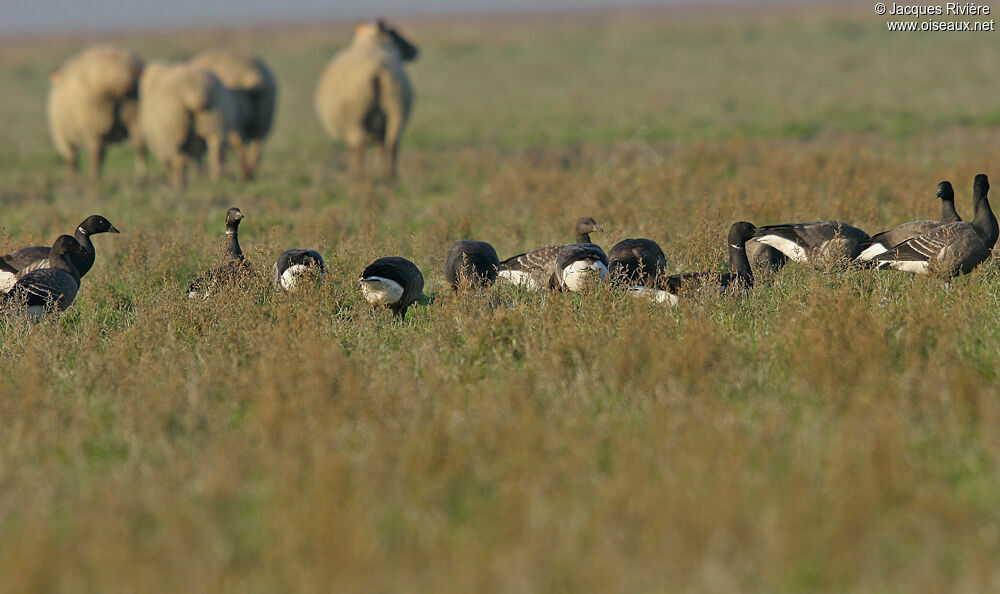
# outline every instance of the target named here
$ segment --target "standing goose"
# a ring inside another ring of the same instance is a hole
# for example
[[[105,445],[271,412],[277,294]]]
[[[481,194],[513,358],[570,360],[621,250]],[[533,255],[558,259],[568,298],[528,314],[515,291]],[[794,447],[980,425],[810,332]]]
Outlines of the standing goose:
[[[629,238],[619,242],[608,252],[609,264],[608,269],[611,280],[616,284],[639,285],[652,285],[657,278],[662,274],[666,267],[666,260],[663,250],[655,241],[643,238]]]
[[[988,257],[998,238],[998,224],[988,200],[989,183],[986,175],[980,174],[975,177],[973,194],[974,216],[973,221],[961,221],[942,225],[894,246],[887,252],[876,256],[873,261],[879,269],[889,268],[916,273],[940,273],[952,276],[967,274]]]
[[[941,181],[938,186],[936,197],[941,200],[942,212],[940,221],[921,220],[909,222],[872,236],[870,241],[870,245],[859,254],[856,261],[870,261],[880,254],[887,252],[893,247],[910,239],[946,224],[963,221],[955,209],[953,188],[949,181]]]
[[[444,265],[444,272],[447,281],[456,291],[464,277],[472,286],[487,286],[496,281],[500,263],[498,256],[492,245],[483,241],[461,240],[452,245],[447,252]]]
[[[20,249],[2,256],[2,260],[6,261],[8,267],[16,271],[12,274],[6,267],[0,271],[0,291],[8,291],[14,284],[17,278],[37,269],[51,267],[47,260],[51,248],[47,246],[34,246]],[[119,234],[119,230],[104,217],[100,215],[91,215],[81,222],[75,233],[75,239],[82,245],[84,252],[79,255],[72,254],[68,256],[81,276],[85,276],[93,266],[96,256],[95,248],[89,236],[107,232]]]
[[[315,273],[317,282],[321,281],[326,270],[325,263],[321,255],[317,251],[302,249],[288,249],[280,255],[273,267],[273,283],[276,291],[294,291],[300,283],[300,279]]]
[[[757,234],[757,228],[749,222],[742,221],[732,224],[727,237],[730,265],[730,273],[704,272],[694,272],[678,274],[660,279],[655,288],[643,286],[635,286],[628,289],[633,296],[646,297],[658,303],[666,302],[672,305],[677,305],[682,292],[706,284],[715,284],[720,292],[741,288],[753,288],[754,276],[747,254],[746,243]]]
[[[402,257],[382,257],[369,264],[358,278],[363,295],[367,302],[373,306],[387,306],[400,320],[404,320],[408,307],[414,303],[422,293],[424,282],[423,275],[414,263]]]
[[[230,284],[242,281],[251,270],[250,264],[244,258],[238,239],[238,229],[240,222],[245,217],[238,207],[228,208],[225,227],[223,260],[221,264],[205,273],[194,281],[188,288],[187,294],[188,298],[206,297],[215,283]]]
[[[564,284],[566,269],[574,264],[568,259],[575,255],[581,258],[580,263],[570,274],[574,287],[581,287],[583,276],[599,276],[602,281],[607,277],[607,268],[608,260],[602,249],[591,242],[590,233],[603,230],[592,217],[585,217],[578,220],[575,227],[576,244],[550,245],[512,257],[500,263],[498,278],[503,280],[532,290],[568,288],[572,291],[578,290]],[[581,250],[568,250],[564,249],[573,246],[586,246]]]
[[[80,286],[80,275],[73,263],[73,258],[83,257],[85,249],[73,236],[63,235],[56,239],[49,251],[47,259],[50,267],[32,270],[19,278],[10,291],[2,297],[2,301],[11,301],[23,303],[27,308],[28,313],[37,318],[44,314],[47,308],[53,307],[59,311],[65,311],[73,302]]]
[[[776,248],[795,262],[805,262],[817,259],[821,260],[842,259],[853,260],[861,251],[864,244],[870,239],[867,233],[860,229],[839,221],[822,221],[810,223],[785,224],[766,226],[758,228],[757,241]]]

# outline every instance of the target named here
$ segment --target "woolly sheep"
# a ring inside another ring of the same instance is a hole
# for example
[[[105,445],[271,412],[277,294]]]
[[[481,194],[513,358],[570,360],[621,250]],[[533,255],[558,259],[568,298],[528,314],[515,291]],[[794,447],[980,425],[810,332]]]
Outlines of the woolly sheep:
[[[396,174],[398,143],[408,118],[413,98],[411,86],[402,63],[415,59],[419,50],[381,20],[375,23],[358,25],[350,45],[333,58],[320,76],[315,99],[316,111],[324,127],[331,136],[346,143],[351,151],[351,171],[356,177],[363,174],[364,151],[366,143],[375,143],[383,164],[385,175],[393,178]]]
[[[236,126],[229,136],[229,141],[237,152],[245,179],[252,179],[259,161],[261,142],[271,132],[277,96],[277,85],[272,72],[261,59],[225,50],[216,50],[203,53],[193,59],[190,64],[211,71],[232,94],[236,110]]]
[[[143,139],[153,153],[164,165],[175,188],[185,185],[186,167],[189,157],[200,161],[207,150],[211,179],[218,179],[222,172],[222,162],[228,133],[235,128],[235,110],[233,98],[216,76],[205,70],[188,64],[169,64],[155,61],[146,67],[140,82],[139,126]]]
[[[73,173],[78,171],[80,150],[84,149],[89,154],[91,177],[99,179],[107,146],[132,136],[136,152],[136,172],[142,177],[145,173],[145,148],[137,131],[137,85],[143,69],[143,60],[133,52],[109,45],[93,45],[68,60],[50,76],[51,85],[47,105],[47,114],[51,137],[58,152],[68,162]]]

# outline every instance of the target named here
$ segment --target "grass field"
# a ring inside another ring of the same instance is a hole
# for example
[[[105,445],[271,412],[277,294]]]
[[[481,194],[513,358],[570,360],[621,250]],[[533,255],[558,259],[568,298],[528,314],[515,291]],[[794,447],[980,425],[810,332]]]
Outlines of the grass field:
[[[323,135],[311,108],[315,81],[326,60],[348,39],[349,26],[113,36],[148,57],[182,58],[217,44],[257,52],[272,64],[281,85],[277,123],[256,182],[195,180],[185,193],[169,189],[158,165],[149,184],[134,181],[131,148],[114,148],[99,188],[73,182],[48,141],[43,109],[48,72],[90,39],[0,41],[0,249],[47,243],[96,211],[124,232],[96,237],[98,260],[70,311],[34,326],[9,315],[0,324],[0,591],[75,592],[721,592],[744,591],[982,592],[1000,590],[1000,271],[996,259],[951,284],[894,273],[827,273],[793,265],[740,301],[706,293],[673,310],[599,288],[590,294],[526,294],[509,287],[455,296],[445,286],[441,268],[446,247],[462,237],[490,241],[502,258],[545,243],[570,240],[574,220],[590,214],[608,229],[594,239],[607,249],[623,237],[650,237],[664,245],[670,272],[725,268],[725,232],[735,219],[760,224],[838,218],[873,232],[904,221],[938,216],[937,181],[953,181],[960,214],[970,217],[972,176],[983,171],[1000,183],[1000,51],[994,33],[889,33],[867,5],[851,9],[683,10],[622,15],[399,23],[423,52],[410,71],[418,95],[410,128],[403,140],[399,185],[349,185],[344,151]],[[403,325],[370,313],[355,284],[359,271],[381,254],[408,256],[424,270],[425,296]],[[228,206],[244,210],[241,240],[259,275],[250,291],[221,292],[202,304],[182,298],[190,277],[214,263]],[[320,289],[291,296],[274,296],[267,281],[272,260],[289,247],[320,248],[332,270]]]

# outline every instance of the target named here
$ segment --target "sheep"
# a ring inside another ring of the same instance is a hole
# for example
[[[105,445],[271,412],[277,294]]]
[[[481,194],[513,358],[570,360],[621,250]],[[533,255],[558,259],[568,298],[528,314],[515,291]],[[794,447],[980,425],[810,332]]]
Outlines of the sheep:
[[[236,126],[229,136],[229,142],[237,152],[244,178],[252,179],[259,161],[261,142],[271,132],[277,97],[276,81],[271,71],[261,59],[225,50],[216,50],[202,53],[191,60],[191,64],[213,73],[232,94],[236,109]]]
[[[147,66],[140,81],[139,128],[144,141],[157,158],[162,161],[174,186],[179,188],[185,185],[186,166],[189,156],[199,161],[208,152],[210,175],[213,180],[220,178],[227,136],[235,127],[235,108],[232,96],[215,75],[201,68],[187,64],[168,64],[154,61]]]
[[[97,180],[100,176],[107,146],[132,136],[136,153],[136,172],[142,178],[145,174],[145,147],[137,130],[137,87],[143,68],[143,61],[136,53],[110,45],[92,45],[68,60],[57,70],[51,74],[47,105],[47,116],[51,137],[57,151],[68,163],[73,176],[79,171],[79,153],[82,148],[89,154],[91,179]]]
[[[350,167],[352,175],[357,178],[363,175],[365,143],[375,142],[386,177],[396,177],[398,143],[408,118],[414,94],[402,63],[416,58],[418,50],[395,30],[380,20],[373,24],[362,24],[357,27],[350,46],[335,55],[321,74],[315,96],[315,108],[324,128],[333,137],[346,143],[352,152]]]

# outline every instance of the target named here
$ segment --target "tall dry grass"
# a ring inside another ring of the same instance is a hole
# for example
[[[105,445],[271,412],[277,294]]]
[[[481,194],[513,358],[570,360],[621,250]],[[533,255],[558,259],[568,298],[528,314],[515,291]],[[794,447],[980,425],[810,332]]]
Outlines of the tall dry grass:
[[[463,236],[491,241],[503,257],[544,243],[568,240],[574,219],[591,214],[609,230],[595,239],[606,247],[627,236],[649,236],[664,245],[670,271],[723,268],[728,224],[839,218],[873,231],[904,220],[936,216],[935,183],[952,179],[962,215],[970,214],[972,176],[1000,161],[987,90],[997,84],[976,60],[997,53],[971,37],[885,37],[868,18],[792,13],[710,19],[688,15],[538,23],[415,25],[426,59],[413,68],[419,99],[397,186],[348,187],[342,160],[308,117],[312,83],[338,32],[228,33],[224,41],[256,46],[274,62],[283,86],[280,120],[257,183],[198,184],[179,196],[158,181],[143,187],[130,180],[128,151],[116,150],[103,185],[91,190],[66,179],[45,139],[38,103],[46,69],[75,42],[22,42],[0,55],[4,122],[0,194],[6,247],[46,241],[96,211],[125,232],[96,238],[98,261],[71,310],[34,326],[4,313],[0,327],[0,591],[613,591],[989,591],[999,587],[1000,335],[997,262],[953,283],[864,271],[830,274],[792,265],[740,301],[706,293],[672,310],[598,288],[590,294],[526,294],[511,288],[452,294],[440,271],[447,245]],[[376,255],[411,257],[428,278],[424,298],[402,325],[367,308],[355,286],[356,275]],[[241,241],[259,274],[246,291],[221,291],[205,303],[183,299],[186,280],[214,262],[226,206],[242,207]],[[268,281],[271,261],[288,247],[319,247],[332,271],[319,289],[290,296],[274,295]],[[148,55],[182,55],[218,41],[207,34],[132,41]],[[884,66],[903,53],[923,61],[926,93],[907,95],[912,79],[885,77]],[[822,87],[799,85],[809,59],[830,82]],[[743,67],[774,58],[758,87]],[[912,114],[912,131],[891,130],[896,108]],[[952,65],[971,53],[977,57],[965,71]],[[797,112],[810,126],[785,130]]]

